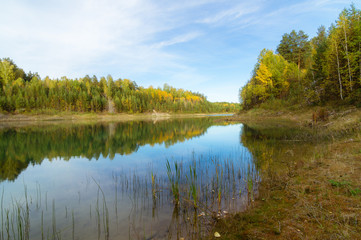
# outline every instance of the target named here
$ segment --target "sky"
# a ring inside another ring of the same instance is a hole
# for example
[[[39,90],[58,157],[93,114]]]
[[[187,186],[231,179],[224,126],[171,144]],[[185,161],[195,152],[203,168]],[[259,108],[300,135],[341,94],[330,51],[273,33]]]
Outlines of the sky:
[[[319,26],[323,25],[327,28],[334,23],[343,9],[349,7],[352,1],[339,0],[226,0],[63,0],[0,0],[0,58],[8,57],[26,71],[38,72],[41,77],[60,78],[64,76],[71,78],[80,78],[86,75],[98,77],[112,75],[114,79],[129,79],[144,87],[162,87],[166,83],[174,87],[202,93],[211,101],[238,102],[238,90],[248,82],[260,51],[265,48],[275,50],[283,34],[296,30],[303,30],[310,38],[315,36]],[[361,4],[356,0],[355,5],[359,10]]]

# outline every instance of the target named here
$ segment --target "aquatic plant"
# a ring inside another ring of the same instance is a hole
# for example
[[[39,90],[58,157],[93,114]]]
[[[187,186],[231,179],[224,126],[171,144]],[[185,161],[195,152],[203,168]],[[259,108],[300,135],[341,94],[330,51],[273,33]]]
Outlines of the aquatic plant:
[[[244,194],[238,195],[240,189],[249,190],[256,187],[256,182],[249,184],[242,176],[247,176],[248,171],[255,171],[247,168],[238,158],[250,157],[242,152],[226,157],[216,154],[194,155],[188,159],[177,159],[170,161],[166,161],[166,172],[154,172],[150,167],[148,172],[142,173],[133,170],[114,172],[108,183],[103,186],[92,177],[86,176],[93,180],[93,187],[89,187],[90,182],[86,181],[86,191],[93,190],[94,202],[83,203],[86,199],[81,191],[74,192],[73,203],[81,206],[82,210],[76,208],[70,203],[63,204],[58,202],[51,192],[42,194],[40,185],[33,186],[29,197],[25,186],[25,200],[16,201],[11,199],[17,205],[10,205],[10,208],[3,208],[3,204],[0,204],[2,209],[1,214],[2,218],[0,240],[15,239],[29,239],[35,236],[39,239],[75,239],[82,236],[82,211],[87,211],[90,218],[90,223],[95,239],[108,239],[116,235],[119,224],[124,224],[118,218],[118,201],[131,200],[131,209],[129,215],[129,239],[147,239],[151,237],[156,238],[159,227],[163,230],[167,226],[153,226],[164,213],[173,207],[173,220],[168,227],[170,238],[183,237],[190,239],[198,239],[206,234],[210,222],[214,216],[221,218],[231,211],[239,210],[245,201]],[[50,211],[47,210],[47,197],[52,199],[49,207]],[[29,236],[30,216],[31,212],[31,236]],[[255,173],[251,172],[250,177],[254,179]],[[150,225],[148,216],[153,219]],[[6,201],[6,197],[3,193],[2,198]],[[124,211],[123,206],[119,210]],[[108,209],[109,205],[113,209]]]
[[[173,197],[173,201],[175,205],[179,205],[180,203],[180,193],[179,184],[180,180],[181,172],[180,168],[177,162],[174,162],[174,172],[173,174],[172,169],[168,160],[167,159],[166,165],[167,169],[167,173],[169,181],[171,188],[170,187]]]
[[[102,194],[103,200],[103,209],[102,213],[103,217],[103,221],[104,235],[105,239],[109,239],[109,213],[106,201],[105,195],[99,183],[93,178],[93,179],[95,183],[98,187],[98,191],[97,206],[98,225],[98,237],[100,237],[100,221],[99,202],[99,190]]]
[[[198,199],[197,174],[196,169],[197,169],[195,160],[194,162],[193,160],[193,167],[191,164],[189,167],[189,176],[190,177],[186,176],[189,183],[189,196],[191,196],[193,200],[193,205],[195,209],[198,207],[197,201],[198,203]]]

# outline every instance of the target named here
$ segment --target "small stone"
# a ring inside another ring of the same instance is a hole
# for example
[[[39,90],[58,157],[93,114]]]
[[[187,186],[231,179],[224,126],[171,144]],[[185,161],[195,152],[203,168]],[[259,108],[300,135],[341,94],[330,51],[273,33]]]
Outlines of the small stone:
[[[217,232],[215,232],[214,235],[214,237],[219,238],[222,236]]]

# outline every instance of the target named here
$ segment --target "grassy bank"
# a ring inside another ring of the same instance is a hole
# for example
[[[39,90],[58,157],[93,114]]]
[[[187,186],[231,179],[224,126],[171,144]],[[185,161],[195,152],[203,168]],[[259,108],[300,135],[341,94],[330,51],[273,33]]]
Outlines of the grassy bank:
[[[117,122],[132,121],[137,120],[154,121],[178,118],[193,118],[202,117],[210,115],[217,115],[217,113],[140,113],[136,114],[116,113],[90,113],[68,112],[49,111],[45,112],[37,112],[21,114],[4,114],[0,113],[0,127],[15,126],[25,126],[35,124],[52,124],[55,122],[69,122],[69,121],[81,123],[84,122]]]
[[[257,125],[258,128],[267,127],[267,128],[282,129],[282,127],[290,128],[296,128],[304,132],[312,132],[313,137],[335,138],[336,137],[346,136],[358,130],[361,130],[361,109],[351,106],[347,107],[313,107],[303,108],[299,110],[291,110],[284,108],[280,110],[254,109],[236,114],[233,116],[224,118],[225,121],[240,122],[250,125]]]
[[[227,218],[217,220],[210,239],[214,238],[213,233],[217,232],[221,235],[221,239],[360,239],[361,229],[361,126],[361,110],[355,108],[327,109],[328,117],[323,121],[313,121],[313,115],[321,109],[312,108],[299,111],[284,111],[254,110],[242,113],[233,118],[228,118],[227,121],[241,121],[260,129],[282,128],[289,125],[305,131],[316,132],[315,137],[308,140],[313,142],[306,150],[300,147],[301,143],[296,139],[283,141],[288,146],[273,150],[277,152],[262,170],[259,195],[246,212],[235,214]],[[317,136],[321,136],[321,142]],[[267,155],[268,151],[262,154]]]

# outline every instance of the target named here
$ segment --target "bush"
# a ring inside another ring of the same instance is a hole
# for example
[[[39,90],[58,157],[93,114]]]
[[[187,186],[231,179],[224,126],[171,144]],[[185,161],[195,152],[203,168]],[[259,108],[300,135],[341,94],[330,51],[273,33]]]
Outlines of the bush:
[[[259,105],[261,109],[270,110],[279,110],[287,107],[288,105],[286,101],[282,99],[278,99],[273,98],[269,99],[265,102]]]

